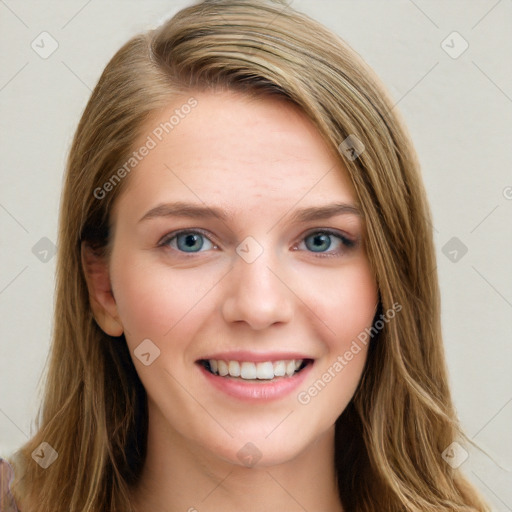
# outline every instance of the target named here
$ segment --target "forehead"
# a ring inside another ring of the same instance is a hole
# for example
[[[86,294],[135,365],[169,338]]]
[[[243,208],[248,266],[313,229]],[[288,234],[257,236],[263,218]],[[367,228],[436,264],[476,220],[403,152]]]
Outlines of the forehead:
[[[356,202],[355,193],[347,171],[339,158],[330,149],[315,126],[298,107],[285,100],[274,97],[251,97],[232,92],[192,92],[176,98],[166,107],[154,113],[144,126],[135,149],[146,145],[151,147],[132,170],[126,187],[119,201],[132,211],[146,208],[172,200],[192,200],[210,205],[220,205],[235,215],[241,210],[299,203],[303,206],[324,201]]]

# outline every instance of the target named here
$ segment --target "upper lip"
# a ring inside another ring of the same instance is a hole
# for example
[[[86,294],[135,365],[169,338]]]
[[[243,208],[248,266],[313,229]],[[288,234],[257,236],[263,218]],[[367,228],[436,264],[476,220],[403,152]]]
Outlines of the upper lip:
[[[261,353],[246,351],[228,351],[208,355],[199,359],[198,361],[205,360],[243,361],[244,362],[255,362],[253,363],[270,361],[272,362],[284,360],[296,360],[313,359],[313,358],[303,353],[295,352],[273,352]]]

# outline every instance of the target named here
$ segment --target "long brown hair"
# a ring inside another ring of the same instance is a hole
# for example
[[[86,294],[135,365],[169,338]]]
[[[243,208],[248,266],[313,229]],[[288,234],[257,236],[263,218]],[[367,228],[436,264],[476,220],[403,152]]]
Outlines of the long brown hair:
[[[321,25],[277,0],[206,0],[183,10],[157,29],[130,39],[109,62],[92,94],[78,126],[70,152],[60,214],[54,332],[43,399],[35,435],[10,459],[15,469],[14,496],[30,508],[24,512],[130,512],[129,489],[136,482],[144,462],[147,433],[146,394],[132,362],[123,336],[111,339],[96,325],[91,309],[80,258],[82,241],[101,251],[108,245],[110,211],[129,178],[120,181],[99,199],[96,193],[128,159],[146,119],[182,91],[228,89],[261,96],[278,95],[301,107],[349,171],[366,221],[368,256],[378,282],[380,297],[379,315],[400,303],[401,313],[385,324],[371,343],[363,376],[355,396],[337,421],[335,460],[341,501],[347,511],[482,511],[489,510],[458,470],[446,463],[440,455],[452,442],[464,436],[458,424],[448,388],[440,325],[440,301],[429,209],[414,149],[389,97],[373,73],[349,46]],[[56,461],[45,470],[33,461],[31,454],[44,441],[59,453]],[[355,136],[366,148],[357,158],[350,158],[338,147],[349,136]]]

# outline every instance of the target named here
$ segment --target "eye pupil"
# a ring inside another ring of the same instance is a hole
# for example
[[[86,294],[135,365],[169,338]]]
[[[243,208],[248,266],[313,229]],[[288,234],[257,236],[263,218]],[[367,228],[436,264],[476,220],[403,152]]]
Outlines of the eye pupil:
[[[302,242],[308,251],[319,253],[329,252],[330,255],[333,251],[328,252],[330,249],[340,245],[347,249],[352,248],[354,243],[345,239],[340,235],[332,233],[328,231],[317,231],[305,237]],[[185,231],[176,234],[161,245],[174,246],[177,250],[186,253],[193,253],[202,252],[203,249],[215,248],[207,236],[195,231]],[[336,255],[343,253],[343,249],[337,249]]]
[[[178,235],[177,240],[177,245],[180,250],[195,249],[199,250],[203,247],[203,243],[201,235],[195,234],[187,234],[185,235]],[[179,242],[184,241],[183,244]]]
[[[308,249],[310,249],[316,252],[327,250],[331,244],[330,236],[326,234],[320,233],[306,238],[306,243],[308,245]],[[311,238],[314,241],[310,248],[307,242]]]

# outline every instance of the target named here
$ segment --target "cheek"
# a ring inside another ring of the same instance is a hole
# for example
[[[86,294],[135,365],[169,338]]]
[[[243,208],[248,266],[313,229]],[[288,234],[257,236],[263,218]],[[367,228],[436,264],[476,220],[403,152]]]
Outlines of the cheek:
[[[358,261],[351,265],[347,265],[338,272],[331,272],[316,276],[315,283],[315,293],[311,295],[311,308],[324,326],[331,351],[343,352],[357,336],[372,324],[378,301],[378,291],[376,281],[371,271],[367,261]]]
[[[118,313],[123,325],[128,344],[137,344],[143,339],[162,340],[168,336],[172,337],[179,332],[179,339],[186,339],[186,329],[194,329],[195,322],[190,321],[201,301],[213,284],[212,276],[205,276],[199,271],[179,271],[157,265],[139,261],[127,255],[113,260],[111,272],[113,289],[116,301]]]
[[[354,395],[364,369],[368,348],[368,338],[364,331],[372,326],[378,300],[378,292],[376,282],[370,270],[369,265],[365,262],[346,268],[335,276],[331,274],[328,280],[322,283],[326,292],[318,294],[313,305],[316,309],[316,313],[321,320],[324,344],[326,351],[319,361],[315,373],[305,386],[298,392],[297,399],[300,408],[311,417],[317,418],[318,428],[324,429],[332,425],[347,406]]]

